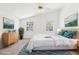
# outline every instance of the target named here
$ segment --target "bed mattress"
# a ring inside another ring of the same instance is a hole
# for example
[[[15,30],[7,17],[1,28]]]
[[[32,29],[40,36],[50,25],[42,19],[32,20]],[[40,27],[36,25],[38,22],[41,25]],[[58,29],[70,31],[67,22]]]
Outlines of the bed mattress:
[[[38,34],[40,35],[35,35],[30,41],[27,47],[27,50],[31,51],[32,50],[53,50],[66,49],[76,49],[77,40],[75,39],[69,39],[55,34],[51,35],[43,34]]]

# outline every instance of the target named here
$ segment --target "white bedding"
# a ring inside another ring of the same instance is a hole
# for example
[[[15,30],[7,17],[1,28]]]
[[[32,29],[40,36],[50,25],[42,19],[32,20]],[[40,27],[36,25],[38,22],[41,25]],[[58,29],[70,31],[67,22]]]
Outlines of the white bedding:
[[[35,35],[30,41],[27,47],[27,51],[28,49],[31,53],[32,50],[49,50],[62,49],[76,49],[76,45],[77,41],[76,39],[70,39],[60,36],[56,34],[51,35],[45,34],[37,34],[39,35]]]

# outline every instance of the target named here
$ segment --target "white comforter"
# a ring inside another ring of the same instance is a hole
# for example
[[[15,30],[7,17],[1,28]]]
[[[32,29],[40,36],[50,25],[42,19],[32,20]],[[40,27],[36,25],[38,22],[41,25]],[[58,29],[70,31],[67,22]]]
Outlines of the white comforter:
[[[67,46],[66,50],[67,48],[70,49],[75,49],[75,44],[76,46],[77,40],[75,39],[70,39],[60,36],[56,34],[51,35],[43,34],[37,34],[39,35],[35,35],[30,41],[27,47],[27,50],[32,50],[36,48],[37,48],[41,47],[40,48],[44,47],[48,47],[45,49],[49,50],[49,46],[51,49],[59,49],[56,47],[60,47],[60,49],[65,49],[62,47],[66,47]]]

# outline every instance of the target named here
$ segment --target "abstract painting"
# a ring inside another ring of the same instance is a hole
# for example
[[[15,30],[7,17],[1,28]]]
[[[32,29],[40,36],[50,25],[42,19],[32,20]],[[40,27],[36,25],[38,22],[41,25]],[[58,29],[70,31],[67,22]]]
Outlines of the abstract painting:
[[[4,17],[3,18],[3,28],[6,29],[14,29],[14,21],[8,18]]]
[[[76,13],[70,16],[65,19],[65,27],[74,27],[78,26],[78,13]]]

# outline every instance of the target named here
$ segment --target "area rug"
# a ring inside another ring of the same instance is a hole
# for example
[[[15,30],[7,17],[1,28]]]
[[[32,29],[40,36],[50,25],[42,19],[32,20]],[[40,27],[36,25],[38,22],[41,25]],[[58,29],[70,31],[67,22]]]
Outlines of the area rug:
[[[75,50],[70,51],[72,50],[33,50],[32,53],[29,53],[26,49],[26,47],[24,47],[19,53],[19,55],[79,55],[79,52]]]

